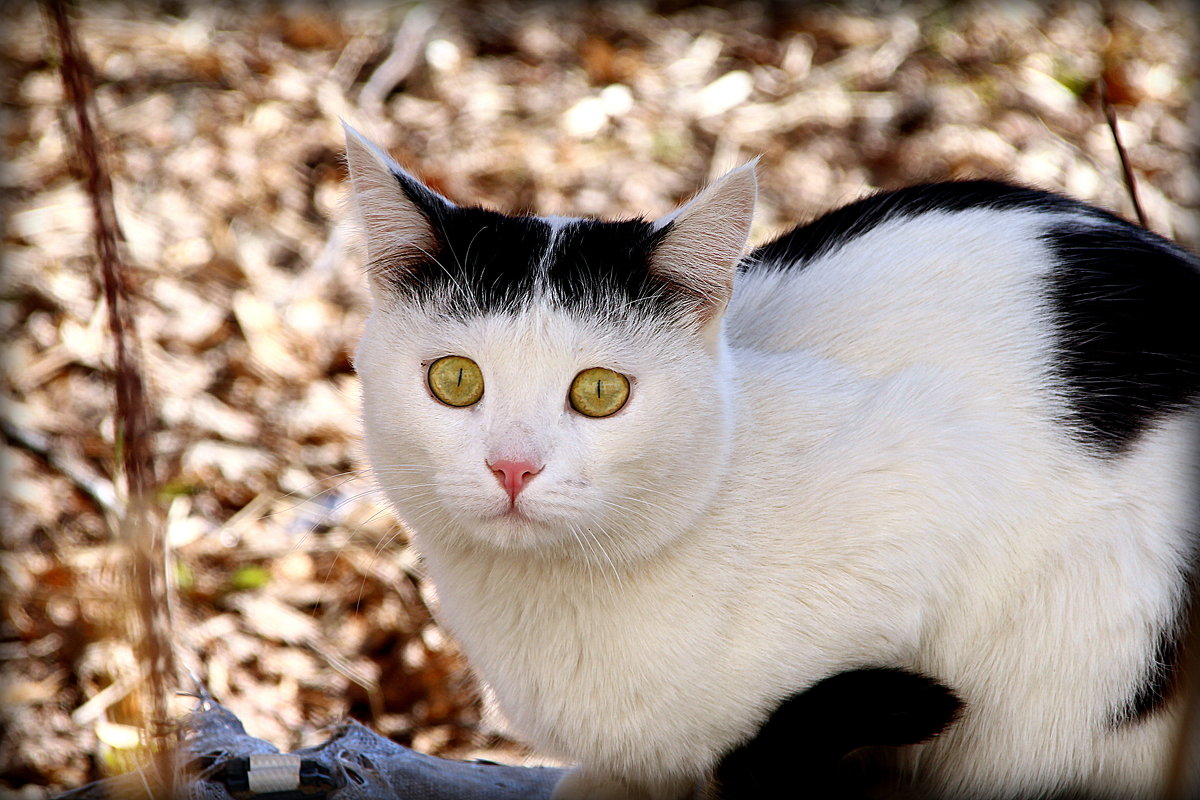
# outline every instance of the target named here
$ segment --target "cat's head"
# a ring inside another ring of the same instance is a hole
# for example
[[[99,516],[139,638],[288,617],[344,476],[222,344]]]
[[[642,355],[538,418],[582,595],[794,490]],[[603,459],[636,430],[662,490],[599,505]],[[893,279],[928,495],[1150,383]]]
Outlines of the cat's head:
[[[600,562],[651,552],[691,525],[712,498],[724,467],[730,423],[730,378],[719,326],[749,231],[755,198],[753,164],[733,171],[672,214],[655,222],[519,217],[456,205],[416,180],[353,130],[347,129],[347,156],[356,207],[364,235],[374,305],[355,358],[362,385],[366,447],[379,484],[418,538],[456,544],[571,555]]]

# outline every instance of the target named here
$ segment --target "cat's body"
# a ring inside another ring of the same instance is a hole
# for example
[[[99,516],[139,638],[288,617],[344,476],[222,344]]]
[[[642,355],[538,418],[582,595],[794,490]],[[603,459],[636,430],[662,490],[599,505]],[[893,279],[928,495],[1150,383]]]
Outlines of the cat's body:
[[[382,486],[411,529],[439,591],[440,615],[516,730],[535,746],[581,763],[555,797],[683,797],[787,698],[838,672],[865,667],[898,667],[934,677],[962,697],[966,711],[944,735],[906,754],[921,796],[1030,797],[1068,789],[1115,797],[1155,796],[1165,772],[1176,718],[1155,665],[1176,631],[1194,551],[1194,401],[1200,389],[1195,313],[1200,281],[1194,258],[1156,237],[1063,198],[991,183],[938,185],[865,201],[757,250],[735,274],[753,207],[753,173],[738,170],[660,223],[520,219],[449,206],[352,134],[348,153],[371,260],[375,306],[355,362],[362,377],[367,451]],[[630,377],[629,400],[612,417],[590,418],[574,410],[566,395],[576,373],[597,366]],[[484,394],[467,408],[438,403],[426,383],[431,361],[453,355],[469,358],[482,369]],[[514,491],[505,464],[524,464]]]

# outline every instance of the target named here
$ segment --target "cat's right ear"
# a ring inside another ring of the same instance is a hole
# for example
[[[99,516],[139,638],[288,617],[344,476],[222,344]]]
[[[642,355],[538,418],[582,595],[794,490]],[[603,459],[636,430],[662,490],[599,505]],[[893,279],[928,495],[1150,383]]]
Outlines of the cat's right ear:
[[[367,267],[373,281],[382,286],[397,285],[419,265],[436,259],[443,246],[441,219],[456,206],[402,169],[392,158],[343,121],[346,139],[346,159],[352,186],[353,203],[363,231],[367,253]]]

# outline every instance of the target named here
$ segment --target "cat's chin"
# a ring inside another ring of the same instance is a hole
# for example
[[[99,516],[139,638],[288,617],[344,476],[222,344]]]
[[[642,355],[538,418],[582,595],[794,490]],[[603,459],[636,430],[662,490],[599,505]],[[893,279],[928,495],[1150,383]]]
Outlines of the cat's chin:
[[[560,551],[563,544],[572,540],[565,526],[541,519],[528,512],[517,509],[510,509],[504,512],[482,520],[474,532],[474,536],[488,544],[506,550],[535,551],[551,549]]]

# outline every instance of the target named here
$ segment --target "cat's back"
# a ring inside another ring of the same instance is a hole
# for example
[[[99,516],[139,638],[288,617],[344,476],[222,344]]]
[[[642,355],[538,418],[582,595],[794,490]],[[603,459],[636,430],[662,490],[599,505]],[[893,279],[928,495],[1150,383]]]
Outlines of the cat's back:
[[[838,362],[869,378],[883,378],[913,367],[944,369],[1014,403],[1039,397],[1067,403],[1063,412],[1095,447],[1113,452],[1128,444],[1153,418],[1190,404],[1200,393],[1200,262],[1193,254],[1114,215],[1058,195],[992,181],[966,181],[917,186],[871,196],[831,212],[758,248],[742,265],[727,318],[727,334],[734,349],[776,353],[799,351]]]
[[[1193,499],[1200,377],[1200,266],[1194,254],[1106,212],[1054,195],[989,181],[915,187],[867,198],[802,226],[755,251],[742,265],[725,322],[741,388],[740,491],[764,485],[755,508],[738,508],[727,524],[744,527],[758,507],[789,507],[787,530],[803,538],[803,563],[851,542],[855,552],[885,553],[862,562],[872,581],[903,575],[894,597],[917,601],[923,647],[897,657],[960,691],[970,711],[952,732],[924,748],[917,761],[927,796],[962,797],[1006,781],[1012,797],[1051,773],[1112,796],[1132,796],[1162,773],[1176,638],[1195,552]]]

